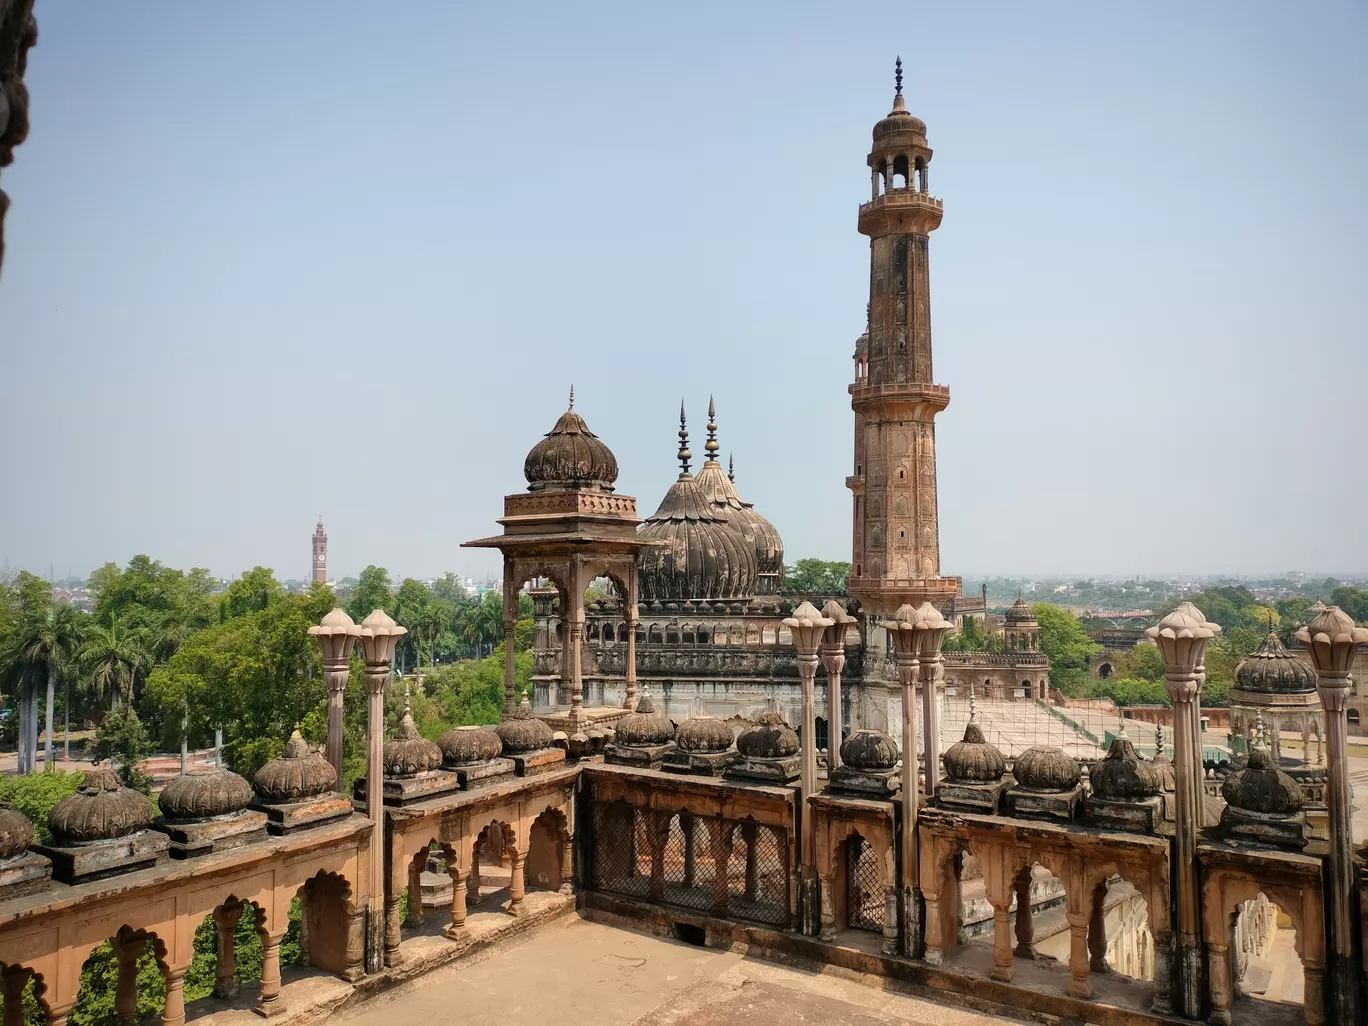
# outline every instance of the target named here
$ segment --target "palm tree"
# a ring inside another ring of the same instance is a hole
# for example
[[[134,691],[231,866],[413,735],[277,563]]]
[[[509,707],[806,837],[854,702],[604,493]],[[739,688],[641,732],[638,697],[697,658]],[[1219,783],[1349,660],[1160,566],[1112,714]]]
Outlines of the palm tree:
[[[59,675],[64,674],[81,645],[83,631],[80,613],[68,604],[23,620],[14,642],[20,657],[29,667],[31,680],[35,681],[45,675],[47,685],[46,698],[45,767],[51,767],[54,724],[55,685]],[[34,753],[31,749],[29,759],[32,764]]]
[[[138,669],[146,660],[140,632],[124,630],[112,617],[108,627],[98,624],[90,624],[78,659],[87,674],[96,698],[109,695],[112,709],[120,697],[131,707],[134,683]]]
[[[4,648],[0,653],[0,681],[6,691],[14,693],[18,699],[18,771],[20,775],[32,772],[35,767],[36,729],[34,729],[36,709],[34,705],[34,685],[31,665],[23,658],[18,630],[15,635],[7,639]]]

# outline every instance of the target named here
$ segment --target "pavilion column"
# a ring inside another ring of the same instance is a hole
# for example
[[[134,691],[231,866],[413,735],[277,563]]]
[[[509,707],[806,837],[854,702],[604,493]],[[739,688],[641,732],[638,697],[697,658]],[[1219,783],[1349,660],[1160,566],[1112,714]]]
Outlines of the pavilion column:
[[[1090,915],[1086,913],[1078,913],[1070,911],[1066,915],[1070,931],[1070,962],[1071,980],[1066,991],[1072,996],[1089,999],[1092,995],[1092,987],[1089,979],[1090,963],[1088,948],[1088,938]]]
[[[829,600],[822,609],[822,615],[832,621],[832,626],[824,630],[820,650],[821,660],[827,675],[828,763],[828,773],[841,766],[840,749],[843,735],[842,712],[842,675],[845,662],[844,638],[849,624],[854,623],[856,618],[847,614],[846,610],[834,600]]]
[[[1107,971],[1105,921],[1105,899],[1108,886],[1104,883],[1098,886],[1093,895],[1093,901],[1088,928],[1089,969],[1093,972],[1102,973]]]
[[[516,692],[515,638],[518,599],[517,586],[513,582],[517,570],[512,559],[504,559],[504,587],[503,620],[505,640],[504,701],[501,718],[506,720],[512,715],[517,705]]]
[[[913,958],[921,956],[921,912],[918,888],[920,872],[916,825],[918,806],[917,716],[915,686],[919,666],[916,652],[909,637],[907,651],[903,651],[903,638],[898,636],[897,669],[902,691],[901,716],[902,776],[901,784],[902,816],[900,837],[902,857],[901,897],[902,901],[904,954]]]
[[[25,1026],[23,993],[32,975],[31,970],[15,966],[8,969],[0,976],[0,989],[3,989],[3,1026]]]
[[[802,689],[801,766],[800,787],[801,871],[799,903],[801,929],[804,934],[817,935],[821,930],[820,887],[816,870],[815,825],[809,800],[816,791],[816,758],[814,692],[819,647],[825,630],[833,623],[809,602],[805,601],[782,623],[790,628],[791,637],[797,653],[797,663]]]
[[[369,972],[380,972],[385,959],[386,929],[385,816],[383,802],[383,748],[385,721],[384,699],[395,648],[400,637],[407,633],[406,628],[399,626],[382,610],[376,609],[361,624],[359,635],[365,661],[365,676],[369,700],[368,719],[367,812],[372,822],[369,856],[369,915],[367,927],[366,964]]]
[[[350,675],[350,657],[360,631],[345,610],[337,607],[327,614],[319,626],[309,627],[309,633],[318,639],[328,691],[328,728],[326,748],[326,757],[336,773],[339,786],[343,788],[343,722],[345,689]],[[220,733],[216,730],[216,750]]]
[[[425,867],[426,853],[422,853],[412,861],[409,868],[406,923],[411,929],[421,927],[423,916],[422,887],[422,874]]]
[[[184,977],[188,966],[177,969],[167,968],[164,973],[166,996],[164,1008],[161,1018],[161,1026],[184,1026],[185,1020],[184,987]]]
[[[216,931],[216,981],[213,996],[221,998],[231,998],[236,996],[238,989],[235,979],[236,960],[235,955],[235,932],[242,913],[243,906],[239,903],[223,904],[215,909],[213,915]]]
[[[464,938],[467,915],[467,872],[457,867],[453,859],[448,865],[448,871],[453,884],[450,912],[450,922],[444,931],[447,938],[454,940]]]
[[[1201,821],[1203,775],[1200,757],[1200,694],[1204,676],[1204,657],[1207,644],[1222,628],[1206,621],[1204,615],[1191,602],[1184,602],[1146,634],[1156,641],[1164,657],[1166,689],[1174,711],[1175,832],[1172,877],[1175,884],[1178,934],[1177,959],[1174,969],[1175,1011],[1188,1018],[1200,1017],[1203,999],[1201,924],[1200,913],[1201,896],[1196,875],[1196,850]]]
[[[1154,961],[1154,994],[1152,1004],[1154,1011],[1163,1014],[1171,1013],[1173,1006],[1172,983],[1172,968],[1174,949],[1174,938],[1171,931],[1160,931],[1155,933],[1153,939]]]
[[[113,940],[112,945],[117,963],[117,977],[114,1006],[119,1026],[136,1026],[138,1020],[136,1012],[137,1000],[137,962],[146,946],[146,940],[117,935]]]
[[[1368,641],[1368,628],[1357,627],[1352,619],[1337,606],[1327,608],[1295,636],[1306,646],[1318,677],[1318,692],[1323,706],[1328,768],[1327,799],[1329,815],[1329,852],[1328,907],[1331,924],[1331,989],[1326,1018],[1332,1022],[1355,1023],[1358,972],[1353,963],[1353,912],[1350,900],[1354,897],[1350,791],[1347,758],[1347,701],[1351,693],[1350,671],[1359,647]]]
[[[735,827],[733,822],[721,819],[708,819],[710,852],[714,868],[714,886],[712,910],[714,915],[725,916],[730,895],[730,883],[728,874]]]
[[[68,1017],[74,1005],[74,1001],[65,1005],[50,1005],[46,1017],[46,1026],[67,1026]]]
[[[1016,899],[1015,929],[1016,943],[1014,954],[1018,957],[1026,959],[1034,959],[1032,906],[1031,895],[1031,870],[1027,868],[1018,874],[1014,883]]]
[[[1013,977],[1013,951],[1010,922],[1010,908],[1008,900],[992,902],[994,929],[993,952],[993,966],[990,972],[990,978],[1009,983]]]
[[[576,556],[571,563],[570,609],[569,654],[570,707],[569,718],[572,724],[580,724],[584,719],[582,684],[582,645],[585,623],[584,594],[586,583],[582,579],[584,563]]]
[[[626,576],[626,585],[627,593],[624,599],[625,620],[628,632],[625,671],[625,694],[623,704],[624,709],[632,710],[636,708],[637,671],[636,660],[636,646],[639,615],[637,595],[638,578],[636,565],[634,561]]]
[[[925,792],[929,800],[934,798],[940,775],[940,714],[937,688],[940,680],[943,657],[937,651],[934,657],[923,656],[918,662],[921,675],[923,716],[922,721],[923,749],[925,765]]]
[[[514,848],[511,853],[510,897],[509,914],[516,917],[522,913],[522,906],[525,896],[525,867],[527,851]]]
[[[287,1011],[281,995],[280,947],[285,935],[285,931],[274,933],[259,931],[262,943],[263,959],[261,974],[259,1000],[253,1010],[260,1016],[269,1018]]]

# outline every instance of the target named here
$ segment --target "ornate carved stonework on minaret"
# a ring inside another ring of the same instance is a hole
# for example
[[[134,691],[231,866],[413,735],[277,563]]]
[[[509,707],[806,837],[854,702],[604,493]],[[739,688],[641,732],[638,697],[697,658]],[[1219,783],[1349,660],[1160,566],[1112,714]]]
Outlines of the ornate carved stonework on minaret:
[[[327,577],[327,536],[320,516],[312,540],[312,581],[316,583],[326,583]]]
[[[868,616],[889,615],[902,604],[941,603],[960,594],[960,579],[940,576],[934,417],[949,404],[949,389],[933,382],[930,317],[928,235],[941,224],[943,204],[928,194],[927,168],[933,153],[927,143],[924,123],[905,109],[901,86],[901,64],[898,60],[893,110],[873,128],[873,147],[866,160],[871,170],[872,199],[859,208],[858,230],[871,238],[870,300],[866,335],[856,344],[855,381],[849,388],[855,417],[855,473],[846,480],[854,495],[852,569],[847,588]]]

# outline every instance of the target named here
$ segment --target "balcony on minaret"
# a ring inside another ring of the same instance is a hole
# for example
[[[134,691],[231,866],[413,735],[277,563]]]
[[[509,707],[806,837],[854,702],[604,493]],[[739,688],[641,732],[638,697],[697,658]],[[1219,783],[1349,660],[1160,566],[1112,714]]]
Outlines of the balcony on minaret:
[[[858,229],[862,234],[871,236],[902,233],[928,234],[940,225],[944,210],[943,201],[911,187],[893,187],[859,206]]]
[[[886,417],[897,419],[890,404],[908,404],[906,420],[928,420],[948,406],[950,401],[950,390],[947,386],[930,383],[908,382],[891,382],[874,385],[869,383],[870,379],[866,376],[847,387],[852,399],[852,407],[859,409],[863,404],[873,401],[879,402]]]

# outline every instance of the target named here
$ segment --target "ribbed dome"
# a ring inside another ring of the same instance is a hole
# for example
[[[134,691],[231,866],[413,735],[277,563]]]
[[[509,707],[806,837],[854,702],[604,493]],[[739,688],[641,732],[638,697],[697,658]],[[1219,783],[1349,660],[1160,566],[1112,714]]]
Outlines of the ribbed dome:
[[[252,787],[246,779],[228,770],[220,768],[206,773],[186,774],[173,778],[158,795],[158,805],[165,817],[172,820],[193,820],[233,814],[245,808],[252,797]]]
[[[0,863],[23,854],[32,842],[34,835],[33,825],[24,815],[6,804],[0,804]]]
[[[1315,693],[1317,686],[1317,678],[1310,664],[1289,652],[1274,632],[1270,631],[1259,648],[1237,665],[1235,672],[1237,688],[1244,691],[1267,693]]]
[[[751,598],[755,594],[757,581],[756,547],[730,522],[732,513],[714,503],[688,469],[687,433],[681,409],[681,475],[667,491],[658,508],[639,528],[640,537],[665,544],[644,548],[639,558],[640,599],[645,602],[726,601]]]
[[[1305,798],[1300,787],[1292,777],[1276,767],[1267,749],[1257,746],[1251,749],[1246,767],[1229,775],[1222,784],[1221,793],[1227,804],[1241,810],[1263,814],[1288,815],[1299,812]]]
[[[525,459],[524,472],[530,491],[597,489],[611,491],[618,474],[617,461],[611,450],[590,431],[582,418],[573,411],[573,388],[570,409],[560,417],[553,429],[533,447]]]
[[[629,747],[653,747],[667,744],[673,740],[676,727],[666,715],[657,711],[654,701],[644,690],[635,710],[618,720],[614,736],[614,743]]]
[[[86,772],[83,784],[77,791],[58,802],[49,815],[49,827],[58,846],[118,838],[148,827],[152,818],[152,808],[148,799],[141,794],[125,787],[109,766],[98,766]]]
[[[943,758],[947,778],[953,783],[982,783],[995,782],[1002,777],[1006,769],[1005,759],[1000,750],[987,742],[978,723],[972,720],[967,723],[962,740],[950,746]]]
[[[725,752],[733,746],[733,734],[729,725],[723,720],[716,717],[704,716],[684,720],[675,732],[675,742],[681,750],[691,753],[718,753]]]
[[[1033,746],[1015,758],[1013,774],[1019,786],[1035,791],[1068,791],[1077,785],[1081,778],[1081,769],[1078,763],[1059,748],[1052,746]]]
[[[840,746],[840,754],[843,764],[853,769],[881,772],[891,770],[897,763],[899,757],[897,747],[891,738],[882,731],[867,728],[857,730],[850,734]]]
[[[436,769],[441,765],[443,754],[438,745],[423,737],[416,726],[410,710],[406,708],[404,715],[393,739],[385,742],[383,746],[383,757],[384,775],[391,777],[406,777]]]
[[[787,758],[798,753],[800,746],[798,735],[777,711],[766,711],[759,716],[755,724],[744,729],[736,739],[736,748],[746,758]]]
[[[1176,780],[1174,768],[1168,757],[1161,752],[1157,752],[1150,764],[1157,776],[1161,790],[1170,794],[1176,790]]]
[[[1036,616],[1032,606],[1020,596],[1006,612],[1005,619],[1008,624],[1015,624],[1036,623]]]
[[[1160,789],[1160,777],[1154,768],[1140,758],[1131,741],[1122,733],[1115,737],[1105,759],[1101,760],[1090,772],[1090,784],[1093,795],[1106,800],[1117,801],[1131,801],[1152,797],[1158,794]]]
[[[461,726],[445,732],[438,742],[445,764],[456,766],[488,761],[498,757],[502,751],[502,742],[496,731],[480,726]]]
[[[296,728],[287,742],[281,756],[266,763],[254,776],[254,789],[262,800],[275,803],[295,802],[325,794],[333,790],[337,782],[337,775],[332,765],[325,758],[312,752]]]
[[[906,109],[900,90],[895,96],[893,109],[873,127],[872,137],[875,143],[887,136],[898,133],[909,132],[921,137],[924,145],[926,126],[922,120],[910,114]]]
[[[498,725],[495,730],[502,743],[503,751],[512,755],[519,755],[551,747],[553,740],[553,731],[544,721],[533,716],[529,701],[524,697],[521,704],[516,708],[511,717]]]

